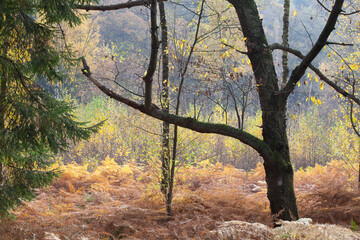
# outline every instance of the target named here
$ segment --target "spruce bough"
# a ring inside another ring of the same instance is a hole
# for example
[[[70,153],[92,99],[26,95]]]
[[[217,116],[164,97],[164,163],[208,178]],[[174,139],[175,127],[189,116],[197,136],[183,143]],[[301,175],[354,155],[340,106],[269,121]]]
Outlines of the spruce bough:
[[[59,174],[58,170],[51,169],[53,155],[67,149],[69,141],[75,142],[79,140],[88,138],[92,132],[96,132],[101,124],[89,127],[85,123],[77,122],[72,114],[74,108],[67,102],[57,99],[48,93],[39,85],[40,81],[47,84],[58,83],[67,78],[63,71],[76,62],[72,58],[72,53],[68,46],[59,48],[62,35],[60,24],[64,23],[73,26],[81,23],[81,16],[74,10],[77,4],[89,3],[94,1],[56,0],[2,0],[0,4],[0,216],[7,216],[9,211],[26,200],[31,200],[35,195],[33,190],[48,185]]]

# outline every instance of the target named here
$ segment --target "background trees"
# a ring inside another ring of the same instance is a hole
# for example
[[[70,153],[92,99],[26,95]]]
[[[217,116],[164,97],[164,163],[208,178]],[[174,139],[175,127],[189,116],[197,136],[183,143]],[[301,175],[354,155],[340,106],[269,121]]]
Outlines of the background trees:
[[[193,115],[184,117],[177,114],[173,115],[166,112],[151,104],[157,101],[152,101],[150,87],[149,74],[154,72],[147,71],[144,79],[145,89],[144,93],[145,105],[116,93],[103,85],[95,78],[85,60],[83,70],[85,75],[101,90],[109,96],[155,118],[200,132],[215,133],[233,137],[255,149],[263,158],[267,176],[268,192],[272,213],[284,219],[298,218],[295,197],[293,189],[293,172],[290,160],[289,147],[287,135],[287,101],[307,69],[325,45],[329,44],[328,38],[335,26],[338,17],[342,9],[343,1],[335,1],[325,25],[316,41],[315,40],[305,56],[285,47],[287,46],[269,45],[267,40],[258,11],[258,7],[254,1],[247,1],[229,1],[237,14],[244,39],[245,51],[237,50],[247,56],[246,60],[251,67],[256,84],[258,95],[258,100],[262,114],[262,139],[231,125],[212,123],[210,118],[202,120]],[[278,48],[295,53],[301,60],[293,70],[286,84],[280,85],[271,51]],[[345,96],[357,101],[355,95],[349,95],[319,72],[320,78]],[[157,44],[152,45],[149,67],[156,61],[155,54]],[[152,17],[151,26],[153,43],[156,36],[154,29],[158,26]],[[151,1],[151,9],[155,9],[156,1]],[[217,91],[203,91],[205,95],[209,95]],[[180,81],[180,85],[173,89],[180,90],[184,81]],[[210,79],[205,77],[205,82],[220,76],[215,75]],[[320,103],[316,98],[312,98],[313,102]],[[184,47],[186,40],[178,45]],[[222,55],[227,56],[231,54],[226,51]],[[190,50],[183,53],[190,54]],[[183,68],[188,67],[187,62]],[[152,16],[156,13],[151,11]]]

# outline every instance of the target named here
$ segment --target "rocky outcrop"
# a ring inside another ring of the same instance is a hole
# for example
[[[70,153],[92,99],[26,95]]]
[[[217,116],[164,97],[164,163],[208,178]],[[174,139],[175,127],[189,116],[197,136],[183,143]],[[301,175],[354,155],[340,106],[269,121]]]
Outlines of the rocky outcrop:
[[[222,223],[214,230],[210,232],[208,239],[227,240],[275,240],[286,239],[327,240],[336,240],[340,239],[345,240],[360,240],[360,233],[352,231],[350,229],[335,225],[325,224],[312,224],[312,220],[308,218],[304,218],[293,222],[283,221],[278,223],[282,226],[272,229],[265,225],[258,223],[251,223],[240,221],[230,221]]]

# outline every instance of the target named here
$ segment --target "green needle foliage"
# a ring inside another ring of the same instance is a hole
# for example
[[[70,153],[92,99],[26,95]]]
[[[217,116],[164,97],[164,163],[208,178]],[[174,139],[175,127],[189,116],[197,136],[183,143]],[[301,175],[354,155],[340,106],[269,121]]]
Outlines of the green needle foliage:
[[[45,91],[37,84],[39,80],[57,84],[67,77],[64,73],[75,62],[69,49],[61,39],[62,35],[60,24],[76,25],[81,22],[81,16],[74,10],[76,4],[90,3],[92,1],[66,0],[1,0],[0,5],[0,215],[6,216],[12,208],[20,204],[25,200],[31,200],[34,196],[34,189],[48,185],[60,173],[56,170],[51,169],[51,159],[52,155],[67,149],[69,142],[75,142],[89,137],[92,132],[96,132],[101,124],[89,127],[85,123],[77,122],[72,114],[73,108],[69,103],[55,98]],[[59,46],[62,41],[63,46]]]

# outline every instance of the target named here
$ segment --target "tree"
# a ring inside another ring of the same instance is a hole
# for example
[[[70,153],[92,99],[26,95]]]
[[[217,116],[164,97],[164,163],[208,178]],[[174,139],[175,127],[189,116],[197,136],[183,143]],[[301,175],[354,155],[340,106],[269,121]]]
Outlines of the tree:
[[[70,52],[59,50],[56,36],[61,36],[60,23],[64,22],[70,25],[80,24],[80,15],[73,11],[74,4],[85,1],[62,0],[42,1],[24,0],[26,1],[6,0],[0,3],[0,87],[0,215],[6,215],[9,210],[22,203],[23,200],[30,200],[35,196],[34,189],[48,185],[60,173],[55,169],[51,168],[51,156],[67,148],[69,140],[76,141],[88,138],[91,133],[97,130],[99,126],[87,127],[85,123],[77,122],[72,113],[73,107],[67,102],[55,98],[41,88],[39,84],[40,80],[45,81],[49,84],[61,81],[66,77],[63,73],[63,69],[72,62]]]
[[[170,148],[170,124],[164,121],[163,120],[162,130],[162,134],[161,138],[162,142],[161,161],[161,178],[160,182],[161,186],[161,191],[163,194],[165,199],[166,209],[168,215],[172,215],[172,210],[171,206],[172,200],[173,182],[174,176],[175,160],[170,158],[171,153]],[[165,9],[164,2],[159,2],[160,20],[161,31],[162,61],[162,82],[161,105],[163,110],[169,113],[169,105],[170,101],[169,96],[169,85],[170,81],[169,76],[169,64],[168,41],[168,35],[167,22]]]
[[[311,64],[314,59],[328,42],[328,38],[334,29],[339,15],[342,11],[344,0],[335,0],[325,25],[313,47],[304,55],[294,49],[278,44],[269,45],[264,32],[255,0],[228,0],[235,10],[243,33],[247,51],[243,53],[250,59],[252,69],[255,77],[262,116],[262,139],[256,137],[245,131],[238,128],[223,124],[206,122],[202,122],[192,117],[185,117],[169,113],[159,108],[153,104],[151,94],[151,82],[148,74],[153,72],[148,71],[144,78],[145,92],[144,103],[138,102],[123,96],[111,90],[99,82],[93,75],[84,58],[83,61],[83,74],[102,91],[110,97],[157,119],[202,133],[215,133],[235,138],[255,149],[264,160],[264,165],[271,211],[277,218],[290,220],[299,218],[293,184],[293,170],[289,153],[289,145],[286,131],[287,115],[287,100],[308,67],[315,71],[319,78],[341,94],[359,104],[359,99],[345,91],[334,82],[329,79]],[[288,80],[284,86],[279,86],[279,81],[275,69],[272,52],[275,48],[292,53],[302,59],[300,63],[293,70]],[[156,43],[157,33],[153,30],[157,28],[156,21],[151,21],[152,42]],[[151,54],[149,67],[156,59],[156,54]],[[156,0],[150,2],[151,10],[156,4]],[[85,9],[91,9],[91,7],[81,7]],[[156,13],[151,11],[152,16]],[[158,46],[152,44],[153,48]],[[98,6],[99,10],[103,6]]]

